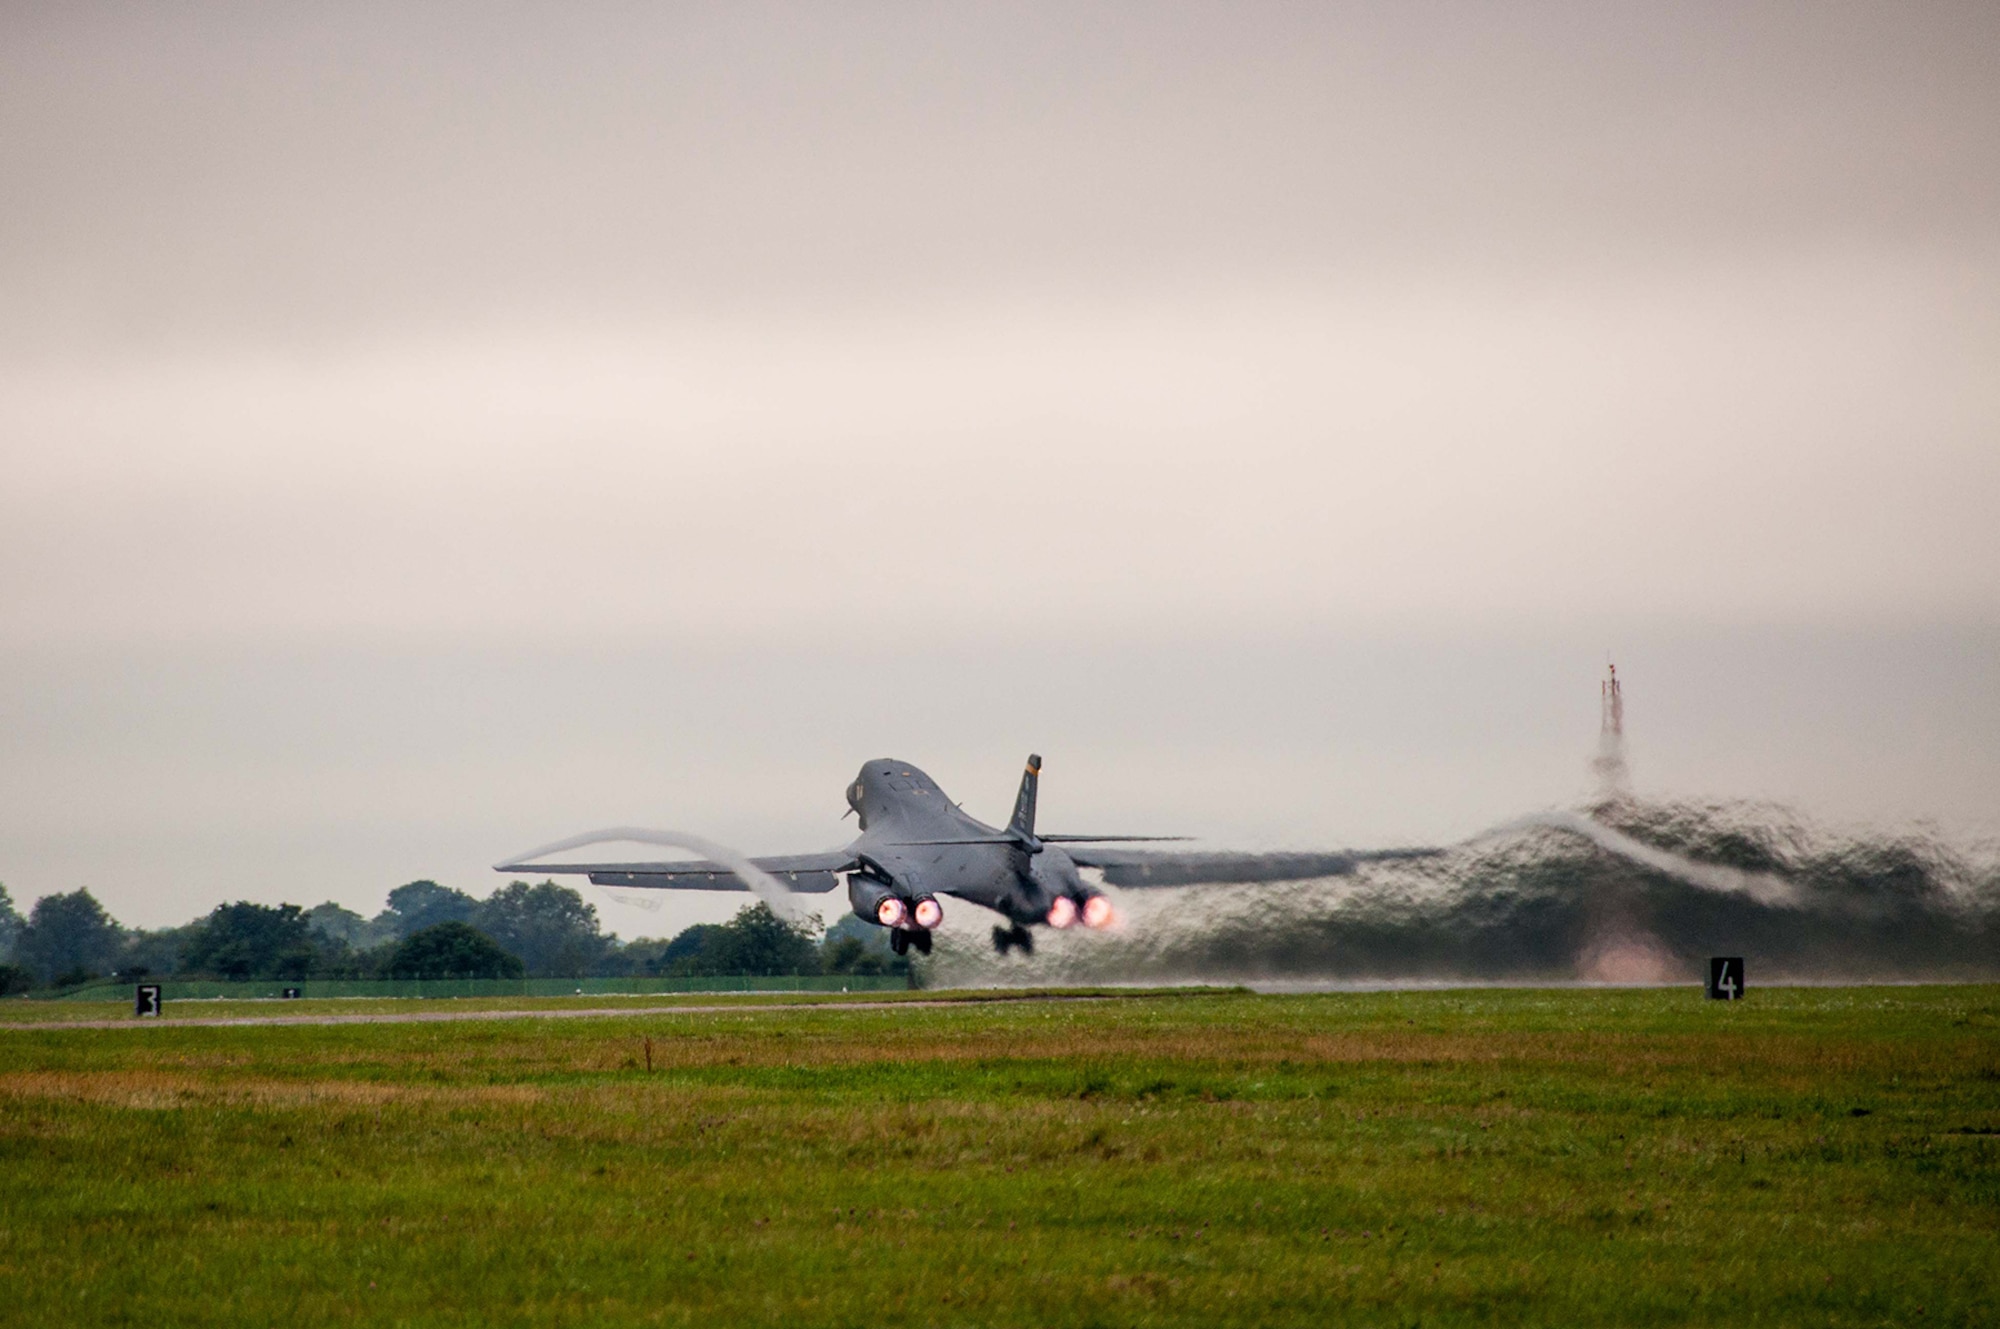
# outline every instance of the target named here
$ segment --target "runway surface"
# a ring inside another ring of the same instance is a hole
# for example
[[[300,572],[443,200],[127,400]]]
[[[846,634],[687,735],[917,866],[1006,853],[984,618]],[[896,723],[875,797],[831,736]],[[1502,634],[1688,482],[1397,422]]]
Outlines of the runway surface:
[[[566,1009],[548,1009],[250,1016],[176,1018],[172,1017],[144,1018],[131,1016],[105,1020],[0,1021],[0,1030],[132,1029],[141,1027],[194,1028],[444,1023],[489,1020],[601,1018],[675,1014],[748,1013],[776,1010],[868,1011],[936,1008],[1027,1001],[1090,1001],[1116,999],[1108,994],[1075,995],[1053,994],[998,995],[935,1000],[777,1002]]]

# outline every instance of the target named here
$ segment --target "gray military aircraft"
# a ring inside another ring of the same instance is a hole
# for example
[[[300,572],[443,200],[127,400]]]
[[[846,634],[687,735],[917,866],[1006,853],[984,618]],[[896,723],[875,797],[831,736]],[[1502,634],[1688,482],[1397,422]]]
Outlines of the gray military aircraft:
[[[1008,925],[992,929],[995,950],[1033,952],[1032,927],[1108,927],[1117,917],[1111,899],[1082,875],[1094,869],[1111,885],[1137,887],[1346,875],[1364,860],[1425,854],[1431,850],[1396,850],[1367,853],[1228,854],[1118,850],[1101,846],[1186,837],[1037,833],[1036,810],[1041,758],[1030,754],[1009,821],[1003,829],[989,826],[964,813],[925,772],[908,762],[886,759],[867,761],[845,793],[862,833],[845,848],[828,852],[743,859],[692,838],[628,827],[589,832],[527,853],[495,866],[500,873],[585,874],[593,884],[616,888],[751,890],[751,878],[766,874],[794,893],[830,893],[844,877],[851,907],[860,918],[888,929],[895,953],[930,953],[933,932],[944,916],[938,896],[956,897],[998,913]],[[640,863],[547,863],[531,861],[549,854],[612,841],[650,841],[704,849],[714,857],[699,860]]]

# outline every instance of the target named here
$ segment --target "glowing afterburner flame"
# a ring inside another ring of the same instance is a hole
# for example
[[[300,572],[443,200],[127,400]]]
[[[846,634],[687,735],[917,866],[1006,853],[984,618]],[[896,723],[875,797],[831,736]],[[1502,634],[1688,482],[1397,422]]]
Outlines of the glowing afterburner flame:
[[[1115,917],[1114,907],[1108,898],[1100,895],[1089,898],[1083,905],[1081,916],[1084,923],[1090,928],[1102,928],[1111,924]]]
[[[943,912],[940,904],[934,897],[924,897],[916,902],[913,913],[914,921],[918,927],[926,930],[935,928],[942,922]]]
[[[899,898],[893,896],[884,899],[878,904],[876,912],[878,921],[882,926],[894,928],[900,927],[905,920],[907,911],[904,902]]]
[[[1052,904],[1046,916],[1049,925],[1058,929],[1066,928],[1076,921],[1077,913],[1075,902],[1066,896],[1060,896]]]

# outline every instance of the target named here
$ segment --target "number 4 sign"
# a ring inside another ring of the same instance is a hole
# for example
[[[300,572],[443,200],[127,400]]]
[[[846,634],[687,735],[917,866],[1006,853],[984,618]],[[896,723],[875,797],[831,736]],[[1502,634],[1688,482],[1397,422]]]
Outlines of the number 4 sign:
[[[1727,1000],[1740,999],[1744,994],[1744,962],[1742,957],[1715,957],[1710,960],[1707,993],[1708,999]]]

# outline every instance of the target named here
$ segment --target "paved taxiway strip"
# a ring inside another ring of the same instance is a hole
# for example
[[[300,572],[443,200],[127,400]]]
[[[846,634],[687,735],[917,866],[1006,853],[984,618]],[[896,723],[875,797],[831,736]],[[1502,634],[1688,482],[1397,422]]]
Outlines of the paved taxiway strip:
[[[321,1015],[170,1018],[125,1017],[111,1020],[0,1021],[0,1030],[125,1029],[145,1027],[176,1028],[442,1023],[485,1020],[593,1018],[722,1013],[745,1014],[776,1010],[872,1011],[953,1007],[1035,1001],[1093,1001],[1111,999],[1103,995],[1050,995],[930,1000],[683,1005],[606,1008],[333,1014]]]

